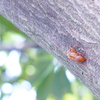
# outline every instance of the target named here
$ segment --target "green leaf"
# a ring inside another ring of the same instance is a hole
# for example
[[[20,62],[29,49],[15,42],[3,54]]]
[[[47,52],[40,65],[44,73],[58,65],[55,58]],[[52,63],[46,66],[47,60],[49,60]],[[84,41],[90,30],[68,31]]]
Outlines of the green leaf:
[[[71,87],[70,83],[66,77],[64,68],[62,66],[54,75],[52,82],[52,94],[58,99],[56,100],[61,100],[64,94],[69,92],[70,94],[71,90]]]
[[[34,77],[28,80],[33,84],[37,86],[46,78],[47,78],[50,73],[52,73],[54,66],[53,68],[53,64],[48,65],[50,66],[41,67],[41,71],[40,69],[39,72],[34,76],[32,76]]]
[[[37,100],[46,100],[46,99],[50,93],[51,91],[51,85],[53,74],[54,73],[50,73],[41,83],[38,87],[37,90]]]

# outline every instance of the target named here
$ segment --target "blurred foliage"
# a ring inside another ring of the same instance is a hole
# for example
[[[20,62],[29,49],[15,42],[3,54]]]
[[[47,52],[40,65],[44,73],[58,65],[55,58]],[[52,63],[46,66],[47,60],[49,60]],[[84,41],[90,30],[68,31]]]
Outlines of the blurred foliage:
[[[49,54],[32,41],[31,39],[18,29],[11,23],[7,20],[4,17],[0,16],[0,43],[1,47],[0,48],[0,52],[4,51],[7,55],[8,56],[13,50],[17,51],[20,55],[20,59],[19,60],[21,68],[21,74],[18,76],[13,78],[9,78],[5,73],[7,69],[6,66],[6,64],[2,64],[2,66],[0,66],[0,86],[7,82],[12,84],[12,85],[17,82],[18,83],[23,82],[21,81],[26,80],[30,82],[33,87],[35,87],[35,88],[37,92],[37,100],[96,100],[89,90],[84,86],[77,80],[71,83],[70,82],[67,77],[65,73],[66,69],[58,62],[54,60],[56,59],[51,55]],[[61,66],[56,70],[55,72],[55,68],[58,66]],[[3,95],[1,95],[2,97],[6,95],[7,94],[1,93]],[[27,45],[26,44],[30,46],[26,47],[25,46]],[[29,45],[31,44],[35,44],[35,46],[33,45]],[[12,61],[13,63],[13,58]],[[2,98],[0,99],[1,100],[2,100]]]

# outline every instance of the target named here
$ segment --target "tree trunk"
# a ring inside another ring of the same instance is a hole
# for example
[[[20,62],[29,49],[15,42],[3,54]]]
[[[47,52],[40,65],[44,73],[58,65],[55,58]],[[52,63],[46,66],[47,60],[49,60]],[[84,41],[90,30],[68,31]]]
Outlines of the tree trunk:
[[[91,90],[96,97],[100,100],[100,49],[100,20],[100,1],[98,0],[0,0],[0,13],[15,25],[21,30],[31,37],[34,41],[46,50],[53,55],[68,69],[84,84]],[[76,45],[74,44],[80,43],[76,49],[77,50],[83,54],[85,54],[86,62],[82,63],[82,64],[75,62],[74,62],[67,58],[66,52],[70,47]]]

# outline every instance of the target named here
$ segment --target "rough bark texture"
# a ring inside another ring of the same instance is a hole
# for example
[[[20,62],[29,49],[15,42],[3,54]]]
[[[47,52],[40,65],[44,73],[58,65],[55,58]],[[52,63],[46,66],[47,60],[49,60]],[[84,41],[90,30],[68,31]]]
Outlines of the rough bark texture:
[[[14,24],[21,30],[31,37],[33,40],[46,50],[53,55],[66,67],[83,83],[93,92],[96,97],[100,100],[100,44],[100,1],[98,0],[0,0],[0,13]],[[87,60],[84,64],[79,64],[75,62],[69,60],[66,55],[66,51],[72,46],[76,44],[77,42],[81,42],[80,43],[76,49],[80,52],[84,53]]]

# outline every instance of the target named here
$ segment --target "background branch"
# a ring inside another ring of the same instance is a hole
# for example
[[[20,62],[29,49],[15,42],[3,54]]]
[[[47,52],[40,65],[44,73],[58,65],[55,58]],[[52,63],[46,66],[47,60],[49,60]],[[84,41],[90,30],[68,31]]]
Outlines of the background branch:
[[[18,44],[14,45],[6,44],[7,45],[2,44],[4,45],[0,44],[0,50],[5,50],[9,51],[14,50],[22,50],[20,51],[25,50],[31,48],[40,48],[40,46],[36,44],[32,43],[34,44],[30,43],[20,43]]]

